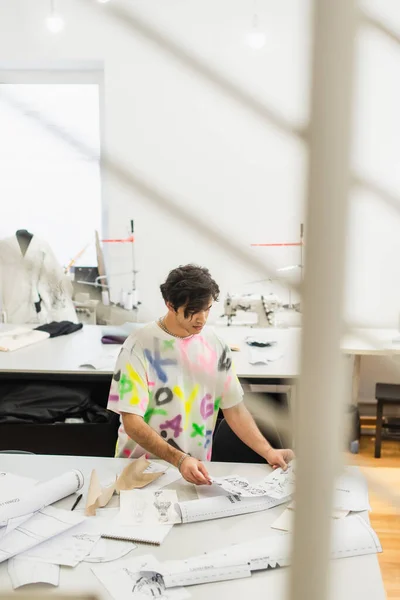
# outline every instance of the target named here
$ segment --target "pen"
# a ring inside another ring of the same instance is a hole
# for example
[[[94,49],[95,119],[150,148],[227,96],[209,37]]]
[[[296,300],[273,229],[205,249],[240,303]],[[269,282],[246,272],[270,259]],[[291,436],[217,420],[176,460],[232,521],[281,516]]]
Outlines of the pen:
[[[75,508],[76,508],[83,496],[82,494],[78,496],[76,500],[71,509],[72,512]]]

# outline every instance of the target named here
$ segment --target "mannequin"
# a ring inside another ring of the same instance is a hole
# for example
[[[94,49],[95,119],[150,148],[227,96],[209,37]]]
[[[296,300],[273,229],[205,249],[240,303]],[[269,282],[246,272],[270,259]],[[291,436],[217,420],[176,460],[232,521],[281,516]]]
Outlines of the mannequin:
[[[20,230],[16,230],[16,236],[23,256],[25,256],[27,250],[31,241],[33,234],[28,231],[24,229]]]
[[[72,300],[72,285],[59,264],[49,244],[26,230],[18,230],[14,236],[0,241],[0,289],[2,310],[6,312],[8,322],[18,324],[34,323],[43,324],[53,321],[61,321],[65,320],[77,323],[78,319]]]

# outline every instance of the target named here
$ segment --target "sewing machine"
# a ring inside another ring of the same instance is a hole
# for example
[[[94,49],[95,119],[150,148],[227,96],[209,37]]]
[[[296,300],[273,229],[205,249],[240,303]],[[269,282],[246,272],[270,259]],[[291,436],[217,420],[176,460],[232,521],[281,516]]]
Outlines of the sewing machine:
[[[257,322],[245,323],[239,324],[261,327],[272,327],[276,325],[275,320],[275,312],[281,307],[281,303],[275,294],[271,293],[266,295],[252,294],[232,295],[228,294],[224,302],[224,314],[220,317],[227,317],[227,326],[233,325],[233,318],[237,316],[237,311],[255,313],[257,317]]]

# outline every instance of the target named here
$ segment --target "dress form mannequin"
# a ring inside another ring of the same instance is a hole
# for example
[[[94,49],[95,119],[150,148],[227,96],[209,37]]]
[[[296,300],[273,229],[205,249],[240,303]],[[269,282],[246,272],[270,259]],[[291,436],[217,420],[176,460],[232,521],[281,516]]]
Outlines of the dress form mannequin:
[[[33,234],[24,229],[22,230],[18,230],[16,231],[16,235],[23,257],[26,253],[30,243],[33,236]]]

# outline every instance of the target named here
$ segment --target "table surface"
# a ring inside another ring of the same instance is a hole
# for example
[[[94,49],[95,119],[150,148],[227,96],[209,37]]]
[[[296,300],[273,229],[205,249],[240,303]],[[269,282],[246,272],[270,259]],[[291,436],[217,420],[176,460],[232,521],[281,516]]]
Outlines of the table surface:
[[[205,522],[180,525],[175,526],[162,545],[158,547],[138,546],[129,556],[152,553],[158,560],[183,559],[235,543],[250,541],[268,534],[279,534],[269,526],[286,507],[281,506],[261,512]],[[85,477],[84,495],[85,495],[91,471],[95,467],[102,483],[108,482],[127,465],[126,459],[31,455],[0,455],[1,470],[42,480],[50,478],[71,469],[80,469]],[[329,600],[383,600],[385,596],[378,560],[375,554],[332,561],[331,581]],[[272,598],[276,600],[284,600],[288,582],[289,568],[255,572],[251,578],[191,587],[190,591],[194,600],[206,597],[210,600],[226,597],[239,598]],[[73,569],[62,567],[59,587],[61,592],[77,591],[96,592],[103,600],[111,598],[91,571],[89,563],[82,563]],[[212,463],[207,466],[212,476],[236,474],[243,475],[253,482],[262,479],[270,467],[263,465],[251,465],[228,463]],[[170,486],[177,491],[180,500],[197,498],[194,486],[180,480]],[[0,591],[4,592],[12,589],[5,562],[0,567]],[[60,507],[70,509],[75,497],[69,497],[56,504]],[[35,585],[35,591],[40,592],[46,588]],[[114,497],[111,502],[118,503],[118,498]]]
[[[11,352],[0,352],[0,373],[86,375],[98,376],[111,375],[113,368],[111,360],[109,369],[97,370],[88,367],[80,368],[81,364],[118,352],[118,347],[101,344],[101,338],[106,332],[115,331],[115,327],[85,325],[82,330],[68,335],[46,340],[28,347]],[[259,328],[218,326],[214,328],[228,344],[237,346],[241,349],[233,354],[236,372],[240,378],[294,379],[298,376],[300,368],[300,354],[301,328],[280,329],[276,328]],[[344,337],[342,347],[345,353],[355,355],[373,355],[400,354],[400,343],[393,343],[393,339],[400,336],[396,330],[385,329],[381,330],[361,330]],[[264,340],[276,341],[282,349],[283,357],[268,364],[250,365],[249,360],[249,348],[244,340],[249,336]],[[9,327],[2,325],[0,331]]]

